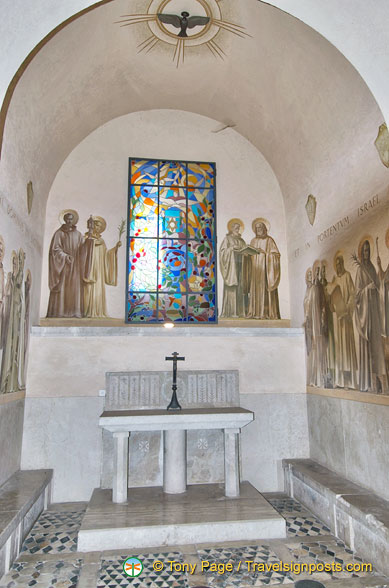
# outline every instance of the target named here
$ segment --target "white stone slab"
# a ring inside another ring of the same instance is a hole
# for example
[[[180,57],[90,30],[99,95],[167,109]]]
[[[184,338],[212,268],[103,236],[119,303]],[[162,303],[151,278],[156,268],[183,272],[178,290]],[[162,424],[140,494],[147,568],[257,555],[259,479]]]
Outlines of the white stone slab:
[[[162,488],[139,488],[132,491],[129,500],[126,504],[113,504],[111,492],[107,490],[96,489],[88,506],[78,537],[78,550],[82,552],[121,549],[133,549],[161,545],[177,545],[182,544],[282,538],[286,536],[285,520],[265,499],[257,490],[247,482],[241,484],[241,498],[226,498],[223,494],[223,488],[213,484],[189,486],[184,494],[164,495]]]
[[[176,429],[190,430],[193,429],[231,429],[242,428],[254,420],[254,413],[248,410],[237,407],[229,407],[227,408],[188,409],[179,411],[156,410],[122,411],[106,411],[100,416],[99,423],[100,426],[112,432],[125,431],[156,431]]]

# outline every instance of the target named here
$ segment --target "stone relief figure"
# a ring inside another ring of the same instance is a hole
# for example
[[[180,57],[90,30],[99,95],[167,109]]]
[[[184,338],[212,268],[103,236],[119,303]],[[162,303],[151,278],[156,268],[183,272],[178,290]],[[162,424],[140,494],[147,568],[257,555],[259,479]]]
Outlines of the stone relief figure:
[[[32,278],[30,270],[27,270],[26,277],[24,284],[24,310],[23,314],[24,320],[24,324],[22,324],[23,336],[23,347],[20,354],[20,380],[21,388],[25,386],[26,379],[27,359],[27,355],[29,342],[30,328],[30,306],[31,292]]]
[[[335,386],[342,388],[357,388],[357,370],[358,368],[354,334],[353,317],[355,302],[355,287],[350,272],[345,269],[344,264],[344,256],[339,250],[334,257],[334,267],[336,274],[333,278],[331,283],[327,285],[327,290],[330,294],[331,300],[331,306],[334,310],[335,336]]]
[[[280,319],[279,303],[278,296],[278,288],[281,273],[280,268],[280,254],[273,238],[268,235],[269,225],[268,221],[262,218],[258,218],[253,221],[252,226],[255,236],[251,241],[250,246],[258,250],[255,254],[251,256],[249,290],[249,303],[248,318],[263,319]]]
[[[313,268],[313,280],[311,290],[311,312],[312,334],[312,364],[310,385],[321,387],[326,387],[328,376],[327,347],[328,341],[328,323],[324,289],[321,280],[321,265],[320,261],[315,261]]]
[[[15,348],[17,347],[19,337],[18,328],[17,311],[19,307],[19,303],[18,299],[19,295],[17,281],[20,281],[18,257],[16,251],[12,251],[11,258],[12,272],[8,273],[4,305],[2,340],[3,354],[1,360],[1,371],[0,390],[2,394],[13,391],[13,387],[15,375],[15,368],[12,366],[15,358]]]
[[[87,263],[80,253],[85,239],[76,227],[79,218],[76,210],[65,210],[60,213],[59,218],[61,225],[55,232],[52,238],[49,253],[49,284],[50,294],[47,313],[47,318],[61,318],[82,317],[81,279]]]
[[[5,285],[1,311],[1,321],[0,346],[2,350],[1,363],[0,394],[15,392],[23,388],[25,384],[25,376],[24,369],[27,350],[26,331],[25,323],[27,308],[29,308],[29,295],[26,299],[26,287],[23,288],[25,257],[25,252],[21,248],[18,253],[12,250],[11,259],[12,271],[8,273],[7,280]],[[31,284],[31,275],[28,269],[29,280]]]
[[[306,272],[305,278],[306,284],[306,291],[304,299],[304,321],[303,325],[305,334],[305,338],[307,358],[307,383],[310,385],[312,381],[312,350],[313,344],[312,321],[312,268],[308,268]]]
[[[99,216],[93,216],[88,221],[88,231],[85,236],[85,258],[88,260],[85,268],[83,280],[83,316],[87,318],[102,318],[107,316],[105,285],[117,286],[117,252],[121,244],[120,239],[112,249],[108,250],[104,240],[101,235],[106,228],[106,223],[105,219]]]
[[[221,245],[219,255],[219,266],[224,282],[222,311],[221,318],[241,318],[246,316],[247,294],[244,287],[247,282],[244,278],[243,272],[244,266],[243,262],[244,258],[243,250],[246,248],[246,244],[241,235],[244,229],[244,224],[240,219],[234,218],[229,221],[227,227],[228,231]]]
[[[358,259],[355,254],[353,258],[357,266],[357,270],[355,282],[355,312],[356,324],[359,335],[359,390],[377,393],[387,392],[387,378],[383,344],[381,334],[381,318],[379,293],[380,283],[377,273],[370,259],[373,243],[371,237],[365,237],[360,241],[358,252]]]
[[[385,271],[384,269],[383,271],[381,259],[379,255],[378,248],[378,237],[377,239],[377,256],[378,274],[380,279],[382,291],[382,306],[383,332],[384,335],[387,339],[389,336],[389,263]],[[389,249],[389,228],[386,233],[385,238],[386,245]]]
[[[326,274],[326,266],[327,262],[325,260],[321,262],[320,278],[320,282],[323,287],[325,306],[325,314],[327,322],[326,329],[326,338],[327,364],[328,372],[326,378],[326,386],[332,388],[335,380],[335,338],[334,333],[333,310],[330,298],[330,295],[327,288],[328,284]]]

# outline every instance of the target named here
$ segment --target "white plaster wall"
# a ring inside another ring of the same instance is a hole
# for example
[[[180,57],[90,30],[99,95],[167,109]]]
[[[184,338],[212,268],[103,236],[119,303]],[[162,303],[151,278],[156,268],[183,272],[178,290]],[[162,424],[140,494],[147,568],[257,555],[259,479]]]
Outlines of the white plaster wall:
[[[234,217],[241,218],[245,224],[244,238],[248,243],[254,236],[251,225],[255,217],[266,217],[271,224],[270,235],[275,239],[281,254],[281,282],[279,288],[281,318],[289,318],[289,291],[285,221],[282,195],[274,173],[260,152],[248,141],[233,129],[214,133],[221,126],[217,121],[191,113],[173,110],[157,110],[130,114],[113,120],[92,133],[73,150],[60,169],[51,188],[47,206],[42,274],[41,317],[46,315],[49,292],[48,285],[48,252],[52,235],[59,225],[58,216],[60,211],[66,208],[76,209],[81,217],[77,228],[83,233],[87,231],[86,222],[90,214],[103,216],[107,221],[107,229],[103,235],[108,247],[114,247],[118,237],[117,228],[121,219],[127,217],[128,173],[128,157],[137,157],[199,161],[215,161],[217,168],[217,235],[219,246],[227,231],[227,221]],[[119,252],[119,286],[106,288],[110,316],[125,319],[125,305],[126,249],[124,235],[123,246]],[[219,271],[218,279],[219,305],[221,310],[223,282]]]
[[[389,499],[388,477],[389,465],[389,406],[385,406],[308,394],[307,401],[311,458],[351,480],[371,490],[385,499]]]
[[[88,500],[93,488],[100,486],[101,448],[101,432],[98,427],[98,417],[103,409],[103,399],[98,396],[100,390],[105,388],[105,371],[166,370],[165,355],[175,350],[185,356],[185,369],[239,369],[241,405],[256,412],[255,422],[242,434],[243,476],[263,491],[280,491],[283,487],[281,460],[285,457],[307,457],[309,452],[304,371],[300,368],[304,363],[304,337],[301,329],[245,329],[247,335],[240,329],[198,327],[167,330],[162,327],[124,328],[33,328],[29,366],[29,384],[24,427],[22,467],[28,469],[42,467],[54,467],[54,501]]]
[[[248,329],[252,336],[239,329],[220,329],[231,333],[219,335],[218,327],[188,328],[190,335],[180,334],[180,327],[173,329],[174,335],[162,327],[150,328],[136,329],[137,334],[131,336],[132,328],[112,329],[112,335],[87,336],[88,328],[82,329],[79,335],[72,336],[69,332],[64,336],[53,333],[53,337],[32,335],[28,371],[28,397],[41,397],[96,396],[105,385],[105,371],[167,370],[165,356],[175,350],[186,357],[184,368],[189,370],[204,369],[238,369],[240,373],[240,394],[273,393],[294,393],[300,394],[305,392],[304,353],[304,338],[301,330],[291,331],[290,336],[278,334],[276,329],[263,329],[270,334],[255,334],[256,329]],[[39,328],[34,331],[39,334]]]
[[[15,471],[19,470],[22,447],[23,419],[25,402],[23,397],[11,402],[4,403],[4,397],[0,396],[0,487]]]
[[[268,0],[267,3],[287,12],[317,30],[345,55],[361,74],[373,92],[388,121],[389,119],[389,64],[387,56],[389,29],[382,25],[389,19],[389,7],[386,0],[350,0],[341,2],[335,0]],[[42,38],[63,21],[75,13],[93,4],[92,0],[36,0],[32,3],[27,3],[23,0],[4,0],[3,5],[2,18],[0,22],[0,40],[1,54],[8,56],[0,63],[0,102],[17,68],[27,55]]]
[[[306,289],[305,274],[308,267],[312,267],[315,260],[325,261],[327,269],[327,280],[330,282],[335,274],[334,263],[334,257],[339,249],[343,254],[345,269],[349,271],[355,282],[356,266],[352,258],[353,253],[358,255],[358,247],[361,239],[367,235],[371,236],[372,240],[371,261],[378,271],[376,239],[378,237],[378,250],[384,270],[389,266],[389,250],[385,242],[385,235],[389,228],[389,189],[387,185],[383,190],[372,192],[365,198],[361,197],[360,202],[350,209],[346,209],[344,214],[337,218],[334,222],[338,230],[332,229],[332,233],[325,237],[322,232],[318,232],[309,242],[311,246],[299,248],[297,257],[292,250],[290,257],[290,270],[293,277],[294,324],[301,325],[303,321],[303,302]],[[356,344],[358,349],[358,333],[355,324],[354,328]],[[342,220],[343,226],[337,225],[338,220]],[[344,218],[348,218],[348,222],[344,222]]]

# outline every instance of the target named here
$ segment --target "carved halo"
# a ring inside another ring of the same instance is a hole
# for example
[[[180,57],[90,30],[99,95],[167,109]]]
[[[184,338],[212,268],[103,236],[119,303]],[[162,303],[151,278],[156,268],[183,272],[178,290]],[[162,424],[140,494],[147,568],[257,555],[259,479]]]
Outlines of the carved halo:
[[[101,229],[101,233],[105,231],[107,225],[106,221],[103,217],[99,216],[92,216],[93,220],[95,221],[97,220],[101,222],[103,228]]]
[[[358,246],[358,256],[359,260],[362,260],[362,247],[364,242],[367,241],[369,242],[370,246],[370,258],[371,258],[373,254],[374,244],[373,237],[372,239],[371,235],[365,235],[360,241],[360,242]]]
[[[255,218],[252,223],[252,229],[255,234],[255,225],[259,222],[263,223],[266,227],[267,228],[267,232],[269,232],[271,226],[268,220],[264,218],[261,217]]]
[[[240,225],[241,231],[242,233],[244,230],[244,224],[241,219],[237,218],[233,218],[228,221],[227,226],[228,232],[231,232],[232,230],[233,225],[237,223]]]
[[[78,222],[79,218],[78,212],[72,209],[66,209],[62,211],[61,211],[58,218],[61,225],[64,224],[64,216],[69,213],[73,214],[74,218],[73,226],[74,224],[75,226]]]
[[[344,254],[343,250],[338,250],[335,255],[333,261],[333,266],[336,273],[336,262],[339,257],[342,257],[344,262]]]
[[[316,270],[318,267],[321,268],[322,262],[320,260],[316,260],[313,265],[312,267],[313,277],[315,276]]]

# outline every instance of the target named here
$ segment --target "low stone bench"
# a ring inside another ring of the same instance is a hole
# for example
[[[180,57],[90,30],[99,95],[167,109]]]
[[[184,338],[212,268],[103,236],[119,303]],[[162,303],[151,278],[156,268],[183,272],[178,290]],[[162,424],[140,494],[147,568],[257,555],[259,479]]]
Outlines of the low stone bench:
[[[18,471],[5,482],[0,488],[0,579],[10,568],[13,562],[18,557],[23,542],[39,515],[48,505],[50,501],[51,490],[52,470],[33,470],[29,471]]]
[[[359,553],[367,562],[371,563],[381,572],[389,575],[389,502],[372,493],[373,492],[356,484],[339,475],[310,459],[291,459],[283,461],[285,488],[286,492],[304,505],[310,510],[330,528],[333,534]]]

